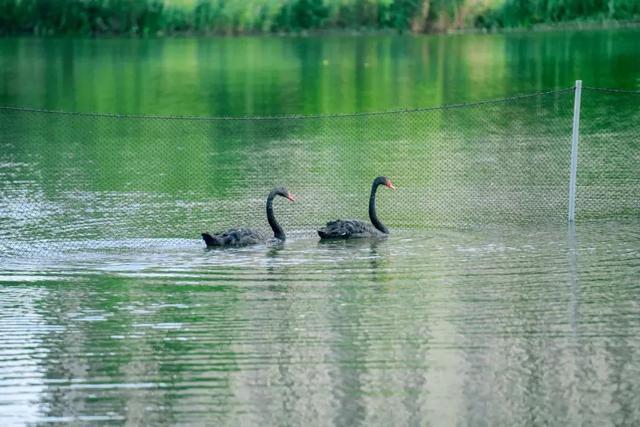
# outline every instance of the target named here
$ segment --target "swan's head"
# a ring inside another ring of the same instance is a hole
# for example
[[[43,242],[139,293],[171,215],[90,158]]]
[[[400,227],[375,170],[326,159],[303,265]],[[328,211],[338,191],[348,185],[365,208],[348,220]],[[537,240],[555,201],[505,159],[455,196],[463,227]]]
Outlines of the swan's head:
[[[274,194],[284,197],[291,201],[295,201],[295,196],[284,187],[278,187],[273,190]]]
[[[396,188],[391,181],[391,180],[384,176],[380,176],[375,179],[374,182],[375,185],[384,185],[389,188],[395,190]]]

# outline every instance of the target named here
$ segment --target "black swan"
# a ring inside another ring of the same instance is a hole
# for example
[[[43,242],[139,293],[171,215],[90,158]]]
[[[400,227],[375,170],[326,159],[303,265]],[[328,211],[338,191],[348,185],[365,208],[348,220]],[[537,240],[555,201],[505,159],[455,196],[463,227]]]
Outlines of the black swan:
[[[232,229],[216,234],[202,233],[202,237],[208,247],[216,247],[245,246],[263,243],[269,240],[269,236],[258,230],[242,228]],[[275,219],[272,206],[275,196],[281,196],[286,198],[291,201],[295,201],[294,197],[285,187],[277,187],[270,192],[267,199],[266,210],[268,221],[274,233],[274,238],[279,241],[283,241],[287,238],[282,228]]]
[[[375,200],[378,185],[384,185],[387,187],[395,190],[395,188],[389,179],[383,176],[376,178],[373,182],[370,195],[369,206],[369,216],[373,225],[359,220],[337,220],[328,222],[324,228],[317,230],[321,240],[336,239],[366,238],[383,237],[387,236],[389,232],[382,222],[377,218]]]

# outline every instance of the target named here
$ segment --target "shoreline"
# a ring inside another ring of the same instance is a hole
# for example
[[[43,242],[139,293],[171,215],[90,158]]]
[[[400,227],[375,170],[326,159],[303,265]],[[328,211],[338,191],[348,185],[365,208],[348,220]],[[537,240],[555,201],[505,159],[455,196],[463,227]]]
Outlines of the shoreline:
[[[548,32],[640,29],[640,18],[631,20],[579,20],[549,23],[542,23],[525,26],[493,28],[464,28],[422,32],[402,31],[387,28],[381,29],[343,29],[337,28],[308,30],[285,32],[240,32],[232,33],[212,31],[185,31],[169,32],[159,31],[153,34],[117,33],[71,34],[51,33],[17,32],[0,34],[0,38],[15,38],[19,37],[32,38],[65,38],[108,39],[146,39],[185,38],[229,38],[252,37],[281,37],[285,38],[339,36],[363,37],[372,36],[427,36],[450,35],[483,34],[536,33]]]

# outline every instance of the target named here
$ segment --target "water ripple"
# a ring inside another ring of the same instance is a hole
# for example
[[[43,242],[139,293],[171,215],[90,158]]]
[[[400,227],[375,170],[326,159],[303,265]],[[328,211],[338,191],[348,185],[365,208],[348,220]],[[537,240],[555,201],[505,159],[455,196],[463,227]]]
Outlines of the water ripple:
[[[544,423],[560,419],[579,423],[611,420],[640,421],[635,385],[640,381],[640,327],[639,308],[640,239],[635,226],[578,227],[574,232],[561,227],[423,232],[399,229],[387,241],[322,243],[296,232],[286,244],[209,252],[198,240],[149,240],[143,249],[125,240],[78,242],[77,246],[60,252],[53,248],[40,258],[5,258],[0,269],[0,420],[4,425],[24,422],[99,423],[147,419],[161,425],[179,419],[184,423],[277,423],[284,406],[292,423],[301,424],[321,418],[340,425],[364,418],[373,423],[392,422],[384,408],[393,407],[393,421],[437,416],[443,404],[458,408],[460,419],[529,419]]]

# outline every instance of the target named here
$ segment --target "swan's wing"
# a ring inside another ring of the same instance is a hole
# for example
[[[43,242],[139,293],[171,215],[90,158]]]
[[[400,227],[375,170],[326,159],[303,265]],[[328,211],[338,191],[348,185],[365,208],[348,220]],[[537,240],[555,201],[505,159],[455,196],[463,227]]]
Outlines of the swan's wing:
[[[203,238],[208,246],[243,246],[255,244],[263,242],[266,240],[266,236],[261,231],[257,230],[242,228],[230,229],[219,233],[211,234],[203,233]]]
[[[229,245],[238,246],[242,246],[251,245],[263,242],[266,240],[266,237],[261,231],[252,229],[246,229],[245,228],[232,230],[228,239]]]
[[[361,226],[359,225],[367,224],[362,221],[353,219],[347,219],[345,220],[339,219],[336,220],[327,222],[325,229],[326,228],[332,228],[347,227],[351,228]]]
[[[326,226],[318,231],[319,236],[322,238],[342,238],[365,237],[374,233],[375,228],[371,225],[362,221],[349,219],[350,220],[337,220],[328,222]]]

